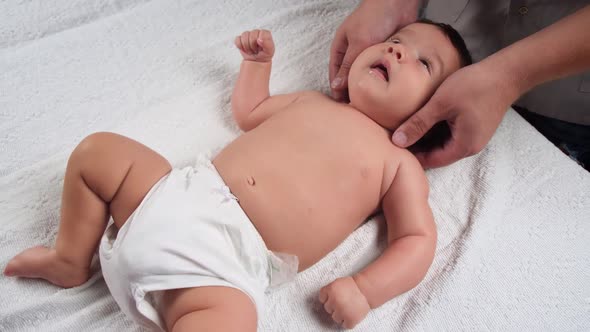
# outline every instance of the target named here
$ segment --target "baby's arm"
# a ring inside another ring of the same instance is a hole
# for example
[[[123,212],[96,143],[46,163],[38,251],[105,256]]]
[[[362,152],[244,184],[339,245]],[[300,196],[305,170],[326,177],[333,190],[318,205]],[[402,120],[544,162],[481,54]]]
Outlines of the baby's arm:
[[[433,260],[436,246],[436,226],[428,201],[429,188],[427,179],[419,162],[412,156],[408,156],[400,164],[393,180],[382,201],[382,208],[387,224],[388,247],[378,259],[353,277],[372,308],[378,307],[394,297],[411,289],[419,284],[426,274]]]
[[[302,93],[298,93],[270,96],[269,89],[269,83],[271,70],[272,60],[275,48],[271,33],[267,30],[252,30],[243,33],[235,39],[235,45],[240,51],[243,57],[239,75],[232,96],[232,111],[235,119],[241,130],[248,131],[253,129],[268,118],[274,113],[295,101]]]
[[[423,279],[433,260],[436,246],[436,227],[428,201],[428,183],[422,167],[412,155],[406,155],[400,163],[381,204],[387,224],[388,247],[381,256],[361,271],[352,277],[340,278],[320,290],[320,300],[336,322],[342,323],[345,328],[351,328],[363,319],[371,308],[377,308],[391,299],[415,287]]]

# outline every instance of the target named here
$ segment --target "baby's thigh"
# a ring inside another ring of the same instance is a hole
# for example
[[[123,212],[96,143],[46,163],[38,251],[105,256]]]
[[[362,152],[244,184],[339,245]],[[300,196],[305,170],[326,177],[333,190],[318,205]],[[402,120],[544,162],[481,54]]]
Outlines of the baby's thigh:
[[[169,290],[164,293],[161,304],[161,312],[164,318],[168,331],[257,331],[257,314],[255,305],[245,293],[235,288],[220,286],[205,286],[201,287]]]
[[[68,165],[75,164],[87,185],[91,188],[93,192],[109,205],[109,211],[115,222],[116,226],[120,228],[138,206],[154,184],[171,170],[171,166],[167,160],[156,152],[144,145],[127,137],[112,133],[103,132],[93,134],[85,138],[73,152]]]

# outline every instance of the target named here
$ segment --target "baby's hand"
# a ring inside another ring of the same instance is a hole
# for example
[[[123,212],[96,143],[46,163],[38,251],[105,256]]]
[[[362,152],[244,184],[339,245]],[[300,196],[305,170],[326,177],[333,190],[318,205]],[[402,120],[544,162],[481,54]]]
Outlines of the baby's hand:
[[[369,311],[370,307],[366,298],[361,291],[352,277],[346,277],[337,279],[320,290],[319,300],[323,303],[326,311],[336,323],[341,324],[344,328],[348,329],[352,328],[365,318]]]
[[[275,49],[273,39],[270,31],[266,30],[253,30],[244,32],[235,39],[235,44],[244,58],[244,60],[260,62],[270,62],[274,54]]]

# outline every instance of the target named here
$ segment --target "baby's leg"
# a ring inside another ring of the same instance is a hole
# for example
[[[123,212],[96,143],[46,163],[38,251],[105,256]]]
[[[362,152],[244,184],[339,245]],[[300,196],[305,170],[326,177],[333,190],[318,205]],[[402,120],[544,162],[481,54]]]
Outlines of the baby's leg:
[[[35,247],[24,251],[10,261],[4,271],[5,275],[35,278],[42,278],[62,287],[71,287],[79,285],[88,280],[90,263],[105,229],[109,216],[113,216],[116,226],[120,228],[140,203],[152,186],[171,169],[170,164],[160,155],[143,145],[131,139],[113,133],[96,133],[85,138],[72,153],[69,159],[65,175],[62,199],[60,223],[55,248]]]
[[[162,301],[162,312],[168,331],[174,332],[195,331],[257,331],[257,314],[255,305],[246,294],[236,288],[215,286],[201,287],[169,290],[165,292]]]

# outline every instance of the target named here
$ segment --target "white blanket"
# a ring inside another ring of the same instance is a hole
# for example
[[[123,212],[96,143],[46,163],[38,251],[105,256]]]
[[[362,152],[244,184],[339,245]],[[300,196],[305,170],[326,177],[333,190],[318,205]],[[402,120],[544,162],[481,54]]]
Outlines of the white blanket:
[[[230,115],[229,100],[241,59],[232,39],[247,28],[271,28],[277,47],[270,91],[276,93],[307,89],[327,91],[327,70],[329,47],[335,29],[358,2],[351,0],[247,0],[151,0],[33,0],[0,2],[0,269],[15,254],[32,245],[53,245],[57,229],[61,189],[68,154],[83,137],[95,131],[112,131],[129,136],[159,151],[177,167],[191,163],[199,152],[219,148],[240,134]],[[430,201],[440,233],[435,261],[424,281],[415,289],[372,311],[356,331],[524,330],[590,331],[590,176],[535,131],[511,110],[484,152],[445,168],[427,171],[431,186]],[[85,285],[70,289],[62,289],[40,281],[0,277],[0,331],[134,331],[141,330],[120,312],[102,278],[99,265],[94,263],[95,273]],[[385,244],[383,226],[378,217],[363,225],[323,260],[280,289],[268,294],[269,311],[259,322],[260,331],[337,331],[316,300],[319,288],[338,277],[352,274],[379,255]]]

